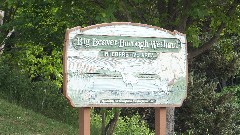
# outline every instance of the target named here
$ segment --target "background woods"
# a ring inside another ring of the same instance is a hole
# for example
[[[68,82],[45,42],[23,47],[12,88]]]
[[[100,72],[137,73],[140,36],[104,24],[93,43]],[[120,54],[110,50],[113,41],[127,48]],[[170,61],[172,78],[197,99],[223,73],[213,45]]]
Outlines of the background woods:
[[[209,1],[201,0],[196,1],[192,0],[111,0],[70,0],[66,1],[48,0],[39,1],[31,0],[0,0],[0,10],[4,11],[4,17],[0,13],[0,20],[4,19],[0,29],[0,90],[2,97],[29,107],[46,115],[59,119],[60,115],[53,115],[50,110],[61,110],[75,118],[74,109],[70,109],[61,94],[62,88],[62,62],[64,35],[67,28],[71,28],[77,26],[83,27],[100,23],[121,21],[126,22],[132,22],[152,25],[173,31],[173,29],[186,34],[188,42],[189,80],[188,97],[181,108],[176,108],[174,117],[174,108],[168,110],[169,116],[169,134],[173,134],[173,130],[175,127],[175,133],[185,133],[200,134],[204,133],[215,134],[234,134],[239,133],[240,118],[239,114],[240,92],[240,76],[239,72],[240,62],[240,40],[239,36],[240,32],[240,0],[234,0],[225,1],[221,0],[213,0]],[[108,123],[103,124],[101,131],[111,134],[109,130],[117,132],[116,118],[126,120],[131,117],[135,118],[136,116],[147,123],[147,127],[152,130],[154,126],[153,108],[123,108],[120,110],[101,110],[95,109],[94,113],[101,115],[104,121]],[[64,122],[71,124],[77,124],[61,117],[60,119]],[[25,101],[35,98],[37,103]],[[43,108],[49,108],[49,112],[43,110]]]

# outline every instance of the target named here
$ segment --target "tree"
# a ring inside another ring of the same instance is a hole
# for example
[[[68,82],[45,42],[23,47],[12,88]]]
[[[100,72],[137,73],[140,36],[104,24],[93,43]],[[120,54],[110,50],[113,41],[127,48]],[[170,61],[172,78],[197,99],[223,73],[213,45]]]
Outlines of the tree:
[[[30,73],[29,75],[33,80],[51,79],[57,83],[61,88],[62,80],[62,54],[65,30],[80,24],[83,26],[91,25],[93,19],[89,19],[96,15],[94,8],[92,11],[85,9],[92,5],[84,1],[79,2],[51,1],[43,1],[39,2],[29,1],[19,1],[5,0],[0,8],[5,11],[4,24],[0,29],[1,32],[0,37],[1,41],[4,41],[4,45],[1,49],[5,49],[5,53],[11,61],[7,62],[13,66],[13,67],[17,65],[21,67],[23,71],[24,70]],[[14,27],[15,31],[13,35],[5,40],[7,34]],[[77,5],[82,5],[84,9],[79,9]]]
[[[175,131],[179,134],[211,134],[216,135],[214,134],[223,135],[227,134],[229,135],[233,135],[237,134],[240,130],[237,126],[240,119],[239,114],[239,106],[237,98],[237,92],[239,88],[237,87],[225,88],[220,92],[215,92],[214,90],[217,84],[216,82],[209,82],[205,75],[192,72],[189,78],[189,89],[192,90],[188,92],[188,96],[181,108],[176,109],[176,125]]]

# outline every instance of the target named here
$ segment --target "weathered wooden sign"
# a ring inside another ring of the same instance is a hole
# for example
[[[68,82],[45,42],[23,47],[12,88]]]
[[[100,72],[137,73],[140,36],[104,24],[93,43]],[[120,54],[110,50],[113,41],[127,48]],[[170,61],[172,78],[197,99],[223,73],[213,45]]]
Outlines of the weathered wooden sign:
[[[82,28],[78,27],[67,30],[65,39],[64,58],[64,93],[67,98],[73,107],[166,107],[171,106],[176,107],[181,105],[187,94],[187,54],[186,39],[185,35],[175,31],[171,32],[160,28],[147,25],[132,23],[108,23]]]

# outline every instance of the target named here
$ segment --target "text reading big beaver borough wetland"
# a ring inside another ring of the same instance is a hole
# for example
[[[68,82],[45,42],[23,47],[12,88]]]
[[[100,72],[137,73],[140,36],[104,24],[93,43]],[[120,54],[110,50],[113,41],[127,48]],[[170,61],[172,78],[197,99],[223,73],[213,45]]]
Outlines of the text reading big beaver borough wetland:
[[[137,37],[117,36],[106,36],[88,35],[84,35],[78,34],[72,39],[72,43],[73,47],[77,50],[82,49],[91,49],[110,50],[124,50],[129,51],[133,50],[148,51],[167,52],[178,52],[181,48],[181,43],[178,39],[174,38],[155,38],[147,37],[149,38],[143,37]]]

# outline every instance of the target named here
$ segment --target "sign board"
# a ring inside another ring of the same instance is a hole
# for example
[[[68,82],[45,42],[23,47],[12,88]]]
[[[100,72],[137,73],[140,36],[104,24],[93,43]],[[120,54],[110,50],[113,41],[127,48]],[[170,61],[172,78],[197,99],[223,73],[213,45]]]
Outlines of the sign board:
[[[96,25],[83,28],[78,27],[67,30],[65,38],[64,55],[64,93],[67,98],[73,107],[166,107],[170,106],[175,107],[180,106],[186,97],[187,91],[187,54],[186,39],[185,35],[176,31],[172,32],[156,27],[148,25],[123,22],[121,23],[109,23]]]

